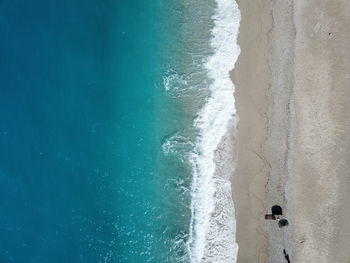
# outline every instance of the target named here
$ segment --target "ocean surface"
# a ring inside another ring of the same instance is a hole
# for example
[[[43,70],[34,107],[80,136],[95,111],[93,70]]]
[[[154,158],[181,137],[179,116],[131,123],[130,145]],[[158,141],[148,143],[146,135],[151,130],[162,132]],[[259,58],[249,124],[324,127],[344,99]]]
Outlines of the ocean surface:
[[[236,43],[240,18],[239,10],[234,0],[136,0],[128,1],[106,0],[35,0],[0,0],[0,262],[49,262],[53,263],[72,262],[141,262],[235,262],[236,254],[234,210],[229,179],[234,171],[233,151],[234,133],[237,118],[234,106],[234,87],[229,77],[240,50]]]

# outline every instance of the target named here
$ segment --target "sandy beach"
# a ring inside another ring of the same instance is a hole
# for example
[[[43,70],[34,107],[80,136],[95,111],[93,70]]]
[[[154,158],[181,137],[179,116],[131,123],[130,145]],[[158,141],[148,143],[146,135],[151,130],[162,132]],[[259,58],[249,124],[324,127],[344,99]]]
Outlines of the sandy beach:
[[[267,134],[267,108],[269,99],[267,93],[269,85],[269,31],[271,27],[270,5],[268,1],[262,0],[254,2],[242,0],[238,2],[242,17],[238,42],[241,47],[241,52],[232,75],[236,88],[235,96],[236,100],[236,107],[240,118],[237,129],[237,167],[234,175],[233,186],[237,225],[237,232],[236,236],[239,247],[238,262],[265,262],[267,255],[267,235],[264,229],[265,198],[265,187],[269,169],[269,165],[264,156],[264,144]]]
[[[242,51],[232,75],[236,88],[236,105],[240,119],[237,137],[237,167],[233,180],[233,196],[235,201],[237,222],[238,262],[287,262],[283,255],[283,248],[288,252],[291,262],[350,262],[350,225],[348,221],[350,214],[350,204],[348,194],[350,187],[350,177],[347,173],[350,169],[350,139],[347,135],[350,131],[350,90],[348,82],[350,77],[350,53],[347,49],[350,45],[350,2],[345,0],[332,1],[320,0],[278,0],[272,1],[262,0],[251,2],[242,0],[238,2],[242,15],[239,42]],[[264,221],[264,215],[273,204],[281,205],[291,225],[283,230],[279,229],[275,221]]]

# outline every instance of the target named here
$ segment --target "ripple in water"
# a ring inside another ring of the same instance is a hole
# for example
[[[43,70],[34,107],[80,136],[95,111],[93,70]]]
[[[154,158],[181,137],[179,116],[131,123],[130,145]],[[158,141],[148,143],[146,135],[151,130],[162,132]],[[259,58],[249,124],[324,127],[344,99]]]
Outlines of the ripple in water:
[[[178,157],[179,157],[180,160],[184,161],[188,158],[188,154],[192,152],[193,152],[195,146],[193,142],[187,137],[183,135],[178,132],[176,132],[176,133],[170,136],[166,137],[163,141],[162,146],[162,150],[164,154],[164,155],[168,156],[172,155]]]

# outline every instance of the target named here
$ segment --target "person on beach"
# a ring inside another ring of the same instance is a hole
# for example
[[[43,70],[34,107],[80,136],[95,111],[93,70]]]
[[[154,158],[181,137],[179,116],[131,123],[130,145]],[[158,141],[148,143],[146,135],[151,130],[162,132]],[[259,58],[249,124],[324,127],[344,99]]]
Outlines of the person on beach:
[[[286,226],[288,226],[289,222],[288,221],[283,215],[283,211],[281,207],[277,205],[275,205],[271,207],[271,214],[265,214],[265,219],[268,220],[277,220],[278,222],[279,227],[282,228]],[[288,263],[290,263],[290,259],[285,249],[283,249],[284,258],[285,258]]]
[[[275,220],[277,221],[280,228],[287,226],[288,226],[289,222],[288,221],[283,215],[283,211],[281,207],[277,205],[275,205],[271,207],[271,214],[267,214],[265,215],[265,219],[270,220]]]

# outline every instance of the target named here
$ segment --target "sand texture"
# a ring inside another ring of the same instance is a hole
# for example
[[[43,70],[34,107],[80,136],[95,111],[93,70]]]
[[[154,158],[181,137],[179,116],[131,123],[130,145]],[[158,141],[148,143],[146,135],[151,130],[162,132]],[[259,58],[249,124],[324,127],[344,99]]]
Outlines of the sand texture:
[[[350,263],[350,111],[350,1],[346,0],[329,1],[323,0],[297,0],[294,7],[294,21],[296,29],[295,50],[294,96],[295,110],[295,127],[294,144],[292,185],[287,189],[292,192],[291,196],[294,200],[292,222],[294,226],[293,237],[293,262],[329,262]]]
[[[237,225],[238,263],[259,262],[277,263],[286,261],[283,256],[283,248],[290,256],[291,262],[328,262],[343,263],[350,262],[350,79],[350,0],[273,0],[246,1],[240,0],[239,4],[242,14],[239,42],[242,50],[233,75],[237,91],[235,95],[240,121],[238,125],[237,146],[237,167],[233,180],[233,190],[236,209]],[[274,221],[264,221],[263,216],[274,203],[283,207],[290,224],[285,230],[279,229]]]
[[[265,196],[265,186],[267,179],[269,165],[264,157],[263,150],[263,145],[266,139],[267,127],[267,120],[266,115],[268,102],[267,93],[269,82],[268,57],[269,53],[268,40],[268,33],[271,27],[270,3],[264,0],[250,1],[242,0],[238,2],[242,17],[238,41],[241,48],[241,52],[232,75],[236,89],[235,95],[237,108],[240,120],[237,129],[237,166],[233,181],[233,189],[236,213],[237,227],[236,237],[239,245],[238,262],[265,262],[267,255],[267,236],[264,230]]]

